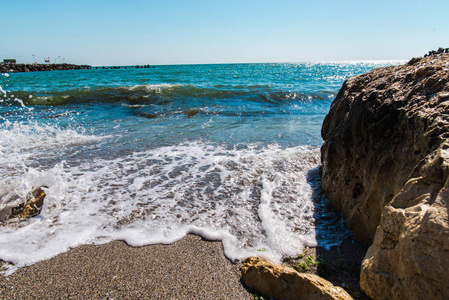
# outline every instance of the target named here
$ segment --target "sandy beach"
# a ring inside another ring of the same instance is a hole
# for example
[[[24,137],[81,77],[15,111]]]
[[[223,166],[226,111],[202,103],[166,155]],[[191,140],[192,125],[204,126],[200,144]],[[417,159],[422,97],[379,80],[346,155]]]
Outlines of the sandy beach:
[[[136,248],[131,247],[120,241],[111,242],[100,246],[92,245],[84,245],[70,250],[53,258],[19,270],[7,277],[0,276],[0,299],[163,299],[253,299],[251,295],[242,285],[239,280],[238,266],[231,263],[224,255],[221,242],[206,241],[197,236],[189,235],[183,239],[171,245],[154,245]]]
[[[224,256],[221,241],[207,241],[198,236],[188,235],[184,239],[169,245],[152,245],[141,247],[131,247],[121,241],[115,241],[102,245],[83,245],[68,251],[53,258],[19,270],[9,276],[0,276],[0,299],[253,299],[252,295],[240,282],[239,264],[233,264]],[[311,256],[321,260],[320,266],[310,266],[306,272],[322,276],[336,285],[342,286],[356,299],[367,299],[360,290],[359,284],[360,264],[366,251],[365,247],[350,236],[343,244],[328,251],[318,247],[308,249],[302,261]],[[285,260],[284,264],[290,266],[298,266],[299,260],[293,258]]]

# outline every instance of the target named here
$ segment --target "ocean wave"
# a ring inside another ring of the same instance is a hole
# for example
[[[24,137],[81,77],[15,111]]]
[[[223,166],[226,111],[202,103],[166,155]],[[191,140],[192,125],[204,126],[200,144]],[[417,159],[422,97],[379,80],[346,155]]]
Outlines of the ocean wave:
[[[214,101],[224,99],[229,99],[262,100],[269,103],[287,101],[307,101],[311,99],[318,100],[325,100],[335,96],[335,92],[329,91],[310,92],[286,91],[273,88],[268,85],[238,86],[228,86],[200,87],[191,85],[171,84],[148,84],[141,85],[114,87],[86,88],[62,91],[40,92],[31,92],[19,91],[9,92],[9,98],[5,91],[3,95],[1,106],[14,105],[20,105],[13,99],[20,99],[26,106],[34,106],[39,105],[54,106],[89,103],[125,103],[131,105],[166,104],[175,101],[194,99],[200,99],[204,101]]]
[[[84,147],[95,144],[109,137],[110,136],[98,136],[86,133],[86,130],[80,127],[72,128],[61,128],[54,125],[44,124],[40,124],[34,121],[22,122],[9,122],[8,120],[0,125],[0,182],[6,182],[21,174],[31,166],[37,166],[40,168],[51,168],[54,164],[59,162],[60,158],[73,153],[79,147]],[[0,203],[2,197],[0,195]]]
[[[29,168],[21,175],[2,183],[2,192],[16,185],[15,193],[26,194],[32,187],[43,186],[47,195],[40,216],[20,223],[8,223],[0,228],[0,259],[14,263],[13,269],[47,259],[76,246],[87,243],[102,243],[112,240],[121,239],[134,246],[158,243],[171,243],[190,233],[198,234],[206,238],[223,241],[225,253],[231,260],[241,260],[250,255],[256,255],[279,261],[286,256],[293,256],[301,252],[304,247],[320,244],[325,247],[340,243],[348,234],[337,214],[323,208],[323,199],[314,197],[316,186],[313,182],[318,175],[319,147],[296,147],[284,149],[274,144],[263,146],[249,144],[243,147],[227,147],[199,142],[191,142],[137,152],[114,159],[98,159],[72,166],[62,162],[47,170]],[[16,194],[11,193],[2,197],[2,202]]]
[[[24,150],[33,151],[37,149],[56,149],[69,146],[86,144],[100,141],[105,138],[93,135],[86,134],[85,129],[80,127],[76,129],[70,128],[63,129],[53,125],[41,124],[34,122],[25,123],[15,122],[6,122],[0,125],[0,150],[1,156],[7,156],[12,154],[12,152],[23,152]]]

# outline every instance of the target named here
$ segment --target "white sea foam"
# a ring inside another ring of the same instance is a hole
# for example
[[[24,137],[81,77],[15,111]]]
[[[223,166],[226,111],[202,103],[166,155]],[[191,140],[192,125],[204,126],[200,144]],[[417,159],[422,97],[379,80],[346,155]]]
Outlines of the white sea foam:
[[[144,88],[147,90],[152,91],[160,92],[165,89],[169,89],[171,88],[183,86],[180,84],[171,84],[163,83],[161,84],[153,84],[139,85],[135,85],[131,87],[129,87],[129,90],[134,90]]]
[[[56,126],[43,124],[39,124],[35,122],[24,123],[20,122],[11,122],[7,120],[0,126],[0,165],[3,161],[1,160],[10,161],[12,157],[17,156],[19,158],[21,154],[28,154],[32,155],[34,150],[43,150],[48,151],[68,146],[85,144],[99,141],[105,138],[78,132],[85,130],[67,129],[62,129]]]
[[[57,127],[33,122],[26,123],[5,121],[0,126],[0,210],[8,205],[14,204],[18,204],[19,200],[16,196],[23,198],[33,187],[43,185],[39,180],[37,182],[32,178],[39,177],[45,178],[49,175],[34,175],[44,172],[34,169],[30,166],[39,159],[61,155],[71,146],[84,145],[100,141],[105,138],[81,133],[74,129],[61,129]]]
[[[8,192],[1,195],[0,210],[12,203],[17,204],[17,196],[23,198],[33,187],[42,186],[47,195],[40,216],[19,222],[10,222],[5,226],[0,227],[0,259],[13,262],[8,274],[17,268],[50,258],[80,244],[93,243],[99,244],[116,239],[124,240],[131,245],[138,246],[157,243],[172,243],[190,233],[198,234],[208,239],[222,240],[226,255],[232,260],[240,260],[250,255],[264,256],[274,261],[300,253],[304,246],[317,246],[312,188],[307,180],[308,172],[319,164],[319,148],[298,147],[283,149],[276,145],[261,147],[254,145],[241,149],[231,149],[199,142],[193,142],[148,150],[113,159],[100,159],[71,166],[63,161],[48,169],[31,168],[28,162],[37,151],[28,151],[28,147],[51,149],[74,143],[86,143],[99,138],[50,128],[42,128],[10,123],[4,126],[0,145],[11,145],[0,149],[2,170],[15,169],[6,180],[0,181],[0,190]],[[23,156],[8,161],[5,157],[14,157],[13,151]],[[46,136],[42,141],[37,136]],[[63,137],[72,135],[71,140]],[[2,179],[6,176],[3,170]]]

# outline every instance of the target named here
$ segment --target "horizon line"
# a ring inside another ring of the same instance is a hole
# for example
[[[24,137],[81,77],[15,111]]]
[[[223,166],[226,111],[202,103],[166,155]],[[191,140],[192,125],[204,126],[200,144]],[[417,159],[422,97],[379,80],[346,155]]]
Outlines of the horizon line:
[[[296,61],[274,62],[227,62],[205,63],[177,63],[169,64],[165,63],[161,64],[151,64],[147,63],[143,64],[126,64],[104,65],[90,65],[93,67],[115,67],[113,66],[122,67],[143,66],[147,65],[154,66],[169,66],[192,65],[221,65],[244,64],[305,64],[310,63],[314,64],[323,63],[374,63],[372,62],[380,63],[385,62],[383,63],[392,62],[406,62],[411,59],[371,59],[369,60],[331,60],[309,61]]]

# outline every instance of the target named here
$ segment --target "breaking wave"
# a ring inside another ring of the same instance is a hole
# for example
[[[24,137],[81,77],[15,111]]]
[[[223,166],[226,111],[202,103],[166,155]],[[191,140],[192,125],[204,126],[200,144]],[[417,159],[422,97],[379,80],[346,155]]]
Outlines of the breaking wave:
[[[251,145],[241,148],[232,148],[197,142],[158,148],[111,160],[99,159],[74,166],[67,165],[64,161],[49,169],[43,170],[27,167],[24,172],[2,184],[3,192],[14,186],[23,188],[2,196],[2,210],[8,205],[17,204],[7,199],[16,199],[17,193],[23,195],[33,187],[42,186],[47,196],[40,216],[21,222],[10,222],[3,226],[0,235],[0,258],[15,263],[12,269],[47,259],[72,247],[87,243],[102,243],[117,239],[121,239],[134,246],[158,243],[172,243],[190,233],[198,234],[208,239],[223,241],[225,252],[230,259],[240,260],[250,255],[264,256],[275,261],[298,254],[306,246],[315,246],[319,243],[326,247],[340,243],[348,234],[337,214],[328,209],[323,198],[315,197],[317,186],[312,183],[319,179],[317,168],[319,161],[319,149],[315,147],[298,147],[282,149],[276,145],[264,147]]]

